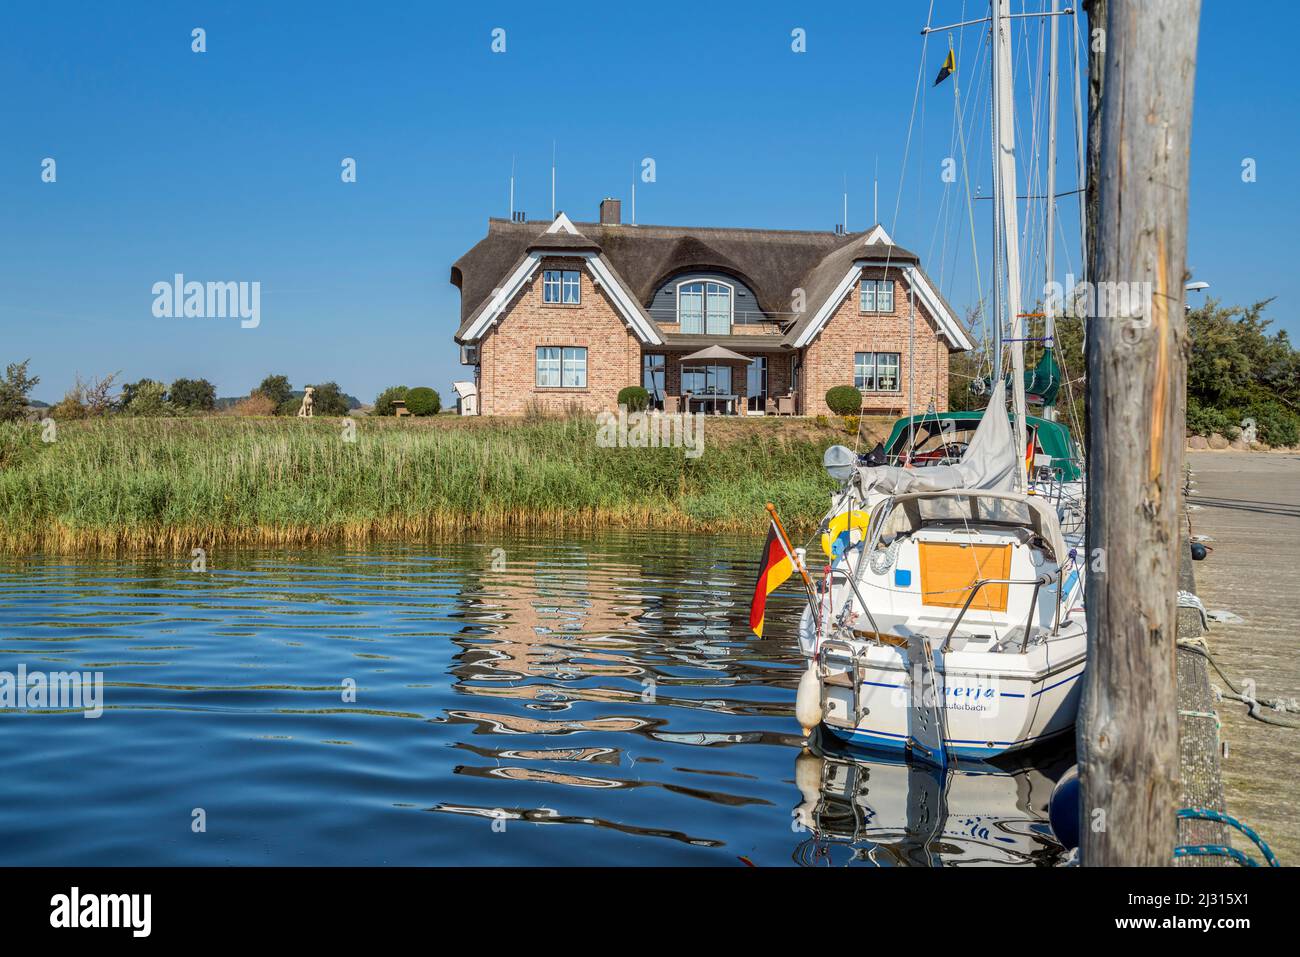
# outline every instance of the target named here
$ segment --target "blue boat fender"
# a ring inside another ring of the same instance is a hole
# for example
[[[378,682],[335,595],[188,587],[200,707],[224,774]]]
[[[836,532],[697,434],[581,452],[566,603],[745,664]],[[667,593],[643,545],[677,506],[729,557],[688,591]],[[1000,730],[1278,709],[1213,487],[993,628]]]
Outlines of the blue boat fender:
[[[1056,784],[1049,800],[1048,811],[1049,823],[1056,838],[1068,851],[1079,846],[1079,837],[1080,793],[1077,763],[1069,769]]]

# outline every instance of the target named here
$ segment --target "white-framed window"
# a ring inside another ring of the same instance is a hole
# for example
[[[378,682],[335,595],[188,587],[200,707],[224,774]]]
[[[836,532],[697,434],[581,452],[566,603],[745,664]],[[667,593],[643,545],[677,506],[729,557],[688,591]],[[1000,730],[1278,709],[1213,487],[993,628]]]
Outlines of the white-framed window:
[[[896,392],[900,390],[899,374],[901,359],[900,353],[882,353],[860,352],[855,354],[854,371],[854,386],[864,393],[879,392]]]
[[[543,277],[543,302],[550,304],[579,304],[581,284],[579,270],[545,270]]]
[[[678,319],[680,332],[688,334],[729,335],[732,326],[734,296],[732,287],[724,283],[712,281],[695,280],[682,282],[677,289]]]
[[[877,280],[863,279],[860,284],[860,313],[892,313],[894,309],[894,280]]]
[[[536,348],[536,384],[538,388],[585,388],[587,384],[587,347],[562,347],[548,346]]]

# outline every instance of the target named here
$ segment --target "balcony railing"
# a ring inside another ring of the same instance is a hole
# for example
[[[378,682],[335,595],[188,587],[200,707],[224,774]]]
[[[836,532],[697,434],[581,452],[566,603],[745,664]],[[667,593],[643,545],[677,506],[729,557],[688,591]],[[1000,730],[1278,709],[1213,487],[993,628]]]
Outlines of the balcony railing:
[[[778,336],[782,334],[785,322],[772,318],[764,313],[756,311],[735,311],[733,317],[729,335],[765,335]],[[662,331],[681,333],[677,311],[673,309],[649,309],[649,314]],[[703,329],[697,334],[724,335],[729,333],[707,333]]]

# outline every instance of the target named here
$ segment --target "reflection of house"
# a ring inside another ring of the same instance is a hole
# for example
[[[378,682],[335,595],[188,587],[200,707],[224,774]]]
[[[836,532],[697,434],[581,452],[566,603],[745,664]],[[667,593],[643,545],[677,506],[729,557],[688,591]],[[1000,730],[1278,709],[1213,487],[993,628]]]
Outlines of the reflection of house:
[[[662,408],[678,408],[685,396],[755,413],[774,411],[781,396],[800,413],[826,413],[825,392],[833,386],[855,384],[864,392],[864,411],[905,411],[910,394],[918,409],[946,407],[949,352],[972,347],[956,316],[922,269],[916,254],[895,245],[880,225],[864,233],[665,227],[621,224],[618,200],[601,203],[600,223],[573,223],[561,212],[552,223],[489,219],[488,235],[454,264],[450,280],[462,291],[461,323],[456,333],[464,363],[473,367],[482,415],[522,414],[532,406],[613,408],[620,388],[642,383]],[[719,345],[733,356],[691,358]]]

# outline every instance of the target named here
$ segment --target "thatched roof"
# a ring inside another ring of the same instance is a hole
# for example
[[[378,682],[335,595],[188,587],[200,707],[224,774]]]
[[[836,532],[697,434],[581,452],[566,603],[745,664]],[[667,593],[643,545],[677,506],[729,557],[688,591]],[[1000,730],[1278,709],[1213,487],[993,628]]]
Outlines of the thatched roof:
[[[487,236],[456,261],[451,270],[451,282],[461,290],[461,324],[456,338],[463,336],[493,294],[531,252],[600,252],[641,308],[648,308],[659,286],[678,273],[697,270],[717,271],[734,276],[754,291],[759,308],[774,319],[789,324],[783,337],[788,343],[801,332],[857,260],[867,258],[919,266],[917,255],[901,247],[879,241],[869,244],[864,241],[875,230],[843,234],[835,232],[587,223],[572,223],[577,233],[547,232],[550,221],[520,222],[491,218]],[[792,312],[795,290],[804,289],[804,312],[796,317]]]

